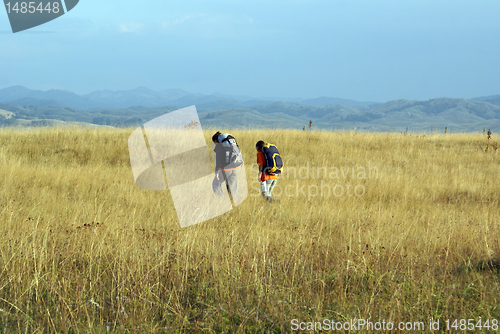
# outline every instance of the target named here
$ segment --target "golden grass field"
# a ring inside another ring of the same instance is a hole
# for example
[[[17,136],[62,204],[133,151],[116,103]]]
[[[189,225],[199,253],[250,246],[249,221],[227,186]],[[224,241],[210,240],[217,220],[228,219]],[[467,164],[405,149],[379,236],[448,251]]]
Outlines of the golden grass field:
[[[326,132],[283,130],[230,131],[237,139],[245,159],[250,196],[238,208],[207,222],[181,229],[168,191],[143,191],[134,184],[126,142],[133,129],[50,128],[46,129],[0,129],[0,332],[39,333],[291,333],[293,319],[304,323],[329,320],[346,322],[358,318],[384,322],[425,322],[424,332],[430,332],[429,319],[440,320],[441,332],[447,319],[493,320],[500,319],[500,276],[497,259],[500,252],[500,153],[490,145],[487,152],[485,134],[424,134]],[[256,195],[255,143],[260,139],[277,144],[287,168],[277,184],[294,196],[276,195],[282,202],[269,204]],[[358,186],[358,195],[365,188],[363,196],[336,195],[306,196],[322,185]],[[294,177],[291,166],[298,170],[309,162],[309,167],[328,167],[329,175]],[[370,178],[358,178],[361,168],[376,168]],[[356,174],[341,175],[340,169],[356,167]],[[328,176],[338,167],[338,179]],[[208,144],[213,131],[204,131]],[[304,186],[306,197],[296,188]]]

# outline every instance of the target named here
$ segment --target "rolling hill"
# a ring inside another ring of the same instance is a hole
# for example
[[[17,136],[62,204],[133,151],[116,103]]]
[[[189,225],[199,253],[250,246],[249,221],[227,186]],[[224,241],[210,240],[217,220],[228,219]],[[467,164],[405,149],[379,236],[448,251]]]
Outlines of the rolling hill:
[[[425,101],[407,100],[403,99],[371,104],[347,100],[351,105],[343,103],[327,104],[341,99],[323,97],[310,100],[311,104],[303,104],[309,100],[293,101],[272,101],[264,99],[239,100],[248,97],[226,95],[219,93],[210,95],[192,94],[179,90],[169,90],[158,92],[142,87],[128,91],[98,91],[82,96],[63,90],[35,91],[19,86],[15,86],[0,90],[0,125],[9,126],[36,126],[62,122],[123,127],[137,126],[166,113],[190,105],[196,105],[202,126],[224,128],[307,128],[310,120],[314,129],[352,129],[366,131],[407,131],[422,132],[437,131],[464,132],[481,131],[485,128],[500,133],[500,104],[496,104],[500,96],[493,96],[470,99],[450,98],[438,98]],[[109,107],[90,109],[84,107],[100,105]]]

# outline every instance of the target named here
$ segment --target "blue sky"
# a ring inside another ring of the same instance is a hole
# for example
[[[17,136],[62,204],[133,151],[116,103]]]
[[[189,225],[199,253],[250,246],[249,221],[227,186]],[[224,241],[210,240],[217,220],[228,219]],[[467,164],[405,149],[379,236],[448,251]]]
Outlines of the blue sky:
[[[306,0],[268,1],[216,0],[178,1],[80,0],[79,4],[69,13],[53,21],[21,33],[12,34],[6,12],[0,10],[0,88],[19,84],[33,89],[68,89],[80,94],[102,89],[120,90],[144,86],[157,90],[179,88],[190,92],[207,94],[218,92],[259,97],[267,96],[311,98],[325,96],[380,102],[401,98],[424,100],[439,97],[471,97],[500,94],[500,0],[483,1],[369,0]]]

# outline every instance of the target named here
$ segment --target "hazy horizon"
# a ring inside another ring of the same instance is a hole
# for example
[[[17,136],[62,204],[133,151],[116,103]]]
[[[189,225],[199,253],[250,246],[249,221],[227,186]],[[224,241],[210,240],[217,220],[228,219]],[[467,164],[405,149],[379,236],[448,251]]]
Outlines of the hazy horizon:
[[[4,87],[0,87],[0,90],[9,88],[19,86],[32,90],[38,90],[46,92],[52,90],[59,90],[74,93],[80,96],[82,96],[99,91],[110,91],[114,92],[125,91],[131,91],[143,88],[158,92],[173,90],[178,90],[183,91],[187,94],[210,96],[212,95],[217,96],[219,95],[224,96],[228,96],[243,101],[248,101],[252,99],[266,99],[278,101],[280,99],[285,102],[311,100],[324,98],[328,98],[342,100],[349,100],[355,102],[364,102],[383,103],[398,100],[404,100],[404,98],[398,98],[391,100],[373,100],[367,101],[350,99],[339,96],[314,96],[310,97],[296,96],[287,97],[266,95],[267,96],[251,96],[247,94],[232,94],[218,91],[210,93],[193,92],[178,88],[173,87],[164,89],[155,89],[144,86],[138,86],[125,89],[114,89],[104,88],[82,93],[77,92],[67,88],[58,88],[38,89],[19,84],[21,85],[16,85]],[[472,99],[486,97],[500,96],[500,94],[494,94],[490,95],[482,95],[466,97],[460,96],[441,96],[423,100],[414,100],[417,101],[423,101],[444,98]]]

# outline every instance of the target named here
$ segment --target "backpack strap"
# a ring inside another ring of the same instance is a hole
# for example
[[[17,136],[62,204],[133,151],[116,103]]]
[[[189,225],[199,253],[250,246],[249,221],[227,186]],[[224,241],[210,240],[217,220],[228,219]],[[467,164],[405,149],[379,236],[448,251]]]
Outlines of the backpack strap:
[[[229,142],[228,143],[231,147],[231,143],[228,141],[232,139],[238,148],[239,150],[239,145],[238,145],[236,140],[232,135],[228,134],[227,137],[222,140],[221,144],[225,142]]]
[[[222,141],[221,143],[229,140],[230,139],[234,139],[236,142],[236,140],[232,135],[228,134]]]

